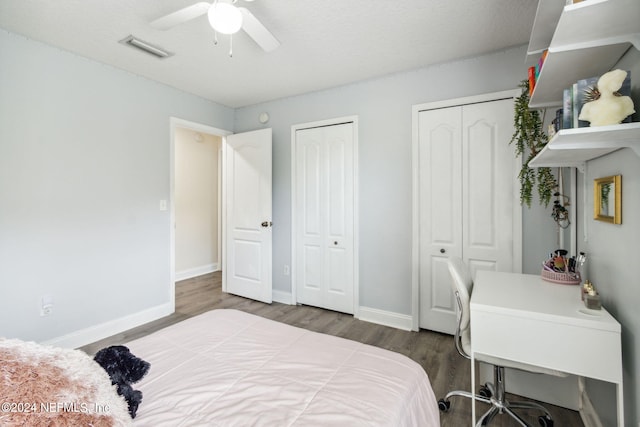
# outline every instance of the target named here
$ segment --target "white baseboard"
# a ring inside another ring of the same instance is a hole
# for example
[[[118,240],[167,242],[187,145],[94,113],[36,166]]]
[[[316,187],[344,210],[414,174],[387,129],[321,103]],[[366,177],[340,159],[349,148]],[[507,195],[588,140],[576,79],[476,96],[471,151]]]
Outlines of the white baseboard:
[[[294,304],[292,296],[293,295],[289,292],[282,291],[276,290],[272,290],[272,299],[275,303],[276,302],[289,305],[293,305]]]
[[[100,340],[127,330],[172,314],[175,310],[174,304],[167,303],[162,305],[154,307],[126,316],[80,330],[43,342],[42,344],[66,348],[77,348]]]
[[[413,326],[413,320],[412,316],[366,307],[359,307],[358,318],[360,320],[366,321],[403,330],[411,331]]]
[[[585,427],[603,427],[603,425],[586,391],[587,390],[582,390],[581,397],[581,408],[579,411],[580,415]]]
[[[218,265],[219,264],[215,263],[205,265],[189,269],[175,272],[175,282],[179,281],[184,280],[206,274],[213,272],[218,270]]]

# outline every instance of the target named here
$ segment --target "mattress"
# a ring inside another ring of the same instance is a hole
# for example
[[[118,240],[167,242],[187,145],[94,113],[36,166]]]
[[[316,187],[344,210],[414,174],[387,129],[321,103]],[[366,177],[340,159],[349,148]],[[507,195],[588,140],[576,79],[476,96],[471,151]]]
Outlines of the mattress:
[[[239,311],[223,309],[208,312],[181,322],[127,344],[133,354],[149,362],[152,366],[146,377],[133,387],[143,392],[143,399],[134,422],[135,426],[410,426],[440,426],[436,399],[426,373],[420,365],[403,355],[376,347],[341,338],[309,331]]]

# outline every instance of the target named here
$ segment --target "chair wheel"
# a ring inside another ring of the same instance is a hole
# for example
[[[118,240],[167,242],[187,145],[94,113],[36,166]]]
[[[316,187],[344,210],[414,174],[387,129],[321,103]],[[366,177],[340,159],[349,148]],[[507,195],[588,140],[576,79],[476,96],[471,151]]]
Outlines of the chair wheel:
[[[448,412],[450,408],[452,402],[441,399],[439,400],[438,401],[438,407],[440,411],[444,412]]]
[[[542,415],[544,416],[539,416],[538,420],[541,427],[553,427],[554,425],[553,419],[547,415]]]
[[[478,393],[481,396],[486,398],[490,398],[492,397],[492,393],[490,389],[489,388],[485,386],[481,386]]]

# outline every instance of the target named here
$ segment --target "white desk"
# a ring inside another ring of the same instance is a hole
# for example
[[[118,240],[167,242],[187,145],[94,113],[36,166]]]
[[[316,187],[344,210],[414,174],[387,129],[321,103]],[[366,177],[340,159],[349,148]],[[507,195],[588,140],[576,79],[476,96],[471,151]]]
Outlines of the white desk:
[[[616,384],[618,409],[618,426],[624,427],[621,340],[621,326],[605,309],[599,311],[587,310],[581,300],[579,286],[563,285],[543,281],[540,276],[488,271],[477,271],[470,303],[471,341],[471,375],[472,391],[475,390],[475,356],[481,354],[518,361],[576,375],[598,379]],[[475,421],[475,400],[471,414]]]

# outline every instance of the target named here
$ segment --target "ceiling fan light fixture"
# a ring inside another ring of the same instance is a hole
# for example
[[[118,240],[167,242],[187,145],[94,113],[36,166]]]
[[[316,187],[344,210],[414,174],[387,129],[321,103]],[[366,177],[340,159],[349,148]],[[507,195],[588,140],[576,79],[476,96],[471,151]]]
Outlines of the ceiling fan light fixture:
[[[210,24],[214,30],[222,34],[233,34],[239,31],[242,26],[242,14],[239,9],[232,4],[219,1],[212,4],[208,11],[208,17]]]

